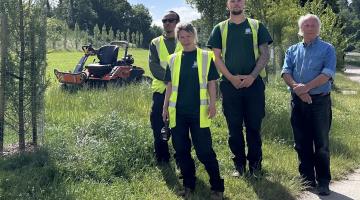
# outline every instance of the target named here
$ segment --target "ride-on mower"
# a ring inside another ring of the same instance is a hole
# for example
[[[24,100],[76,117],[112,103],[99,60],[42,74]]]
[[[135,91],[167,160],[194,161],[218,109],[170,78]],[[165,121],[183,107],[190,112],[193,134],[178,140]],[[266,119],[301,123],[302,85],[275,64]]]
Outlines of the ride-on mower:
[[[80,86],[86,83],[92,85],[105,85],[109,82],[120,84],[135,82],[138,82],[144,80],[149,81],[149,77],[143,75],[144,71],[142,68],[132,65],[134,62],[132,55],[128,54],[128,49],[129,45],[127,41],[112,41],[109,45],[105,45],[96,50],[90,45],[81,46],[84,52],[84,56],[80,60],[76,66],[73,72],[61,72],[55,68],[54,71],[55,75],[60,83],[67,85],[78,85]],[[99,60],[99,63],[92,63],[84,66],[88,58],[96,55]],[[118,53],[120,46],[123,46],[125,50],[124,57],[120,60],[118,60]]]

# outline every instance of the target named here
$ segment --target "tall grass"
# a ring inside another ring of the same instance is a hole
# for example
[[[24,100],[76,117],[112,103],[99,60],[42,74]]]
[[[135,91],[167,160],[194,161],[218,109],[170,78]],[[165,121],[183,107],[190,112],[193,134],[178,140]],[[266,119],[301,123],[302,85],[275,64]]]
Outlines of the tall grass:
[[[145,83],[123,87],[114,87],[110,86],[106,89],[83,89],[71,92],[62,90],[54,81],[46,94],[46,134],[43,149],[32,154],[0,159],[0,199],[182,199],[176,194],[181,187],[181,181],[176,177],[173,160],[170,166],[158,166],[154,163],[152,144],[153,140],[149,120],[149,112],[151,105],[151,87]],[[235,179],[230,176],[233,169],[231,154],[227,142],[228,136],[226,123],[221,111],[221,101],[217,102],[218,114],[214,120],[211,128],[214,148],[220,165],[221,174],[225,180],[225,196],[229,199],[295,199],[302,189],[297,170],[297,157],[293,147],[293,139],[289,119],[289,93],[280,78],[272,78],[266,89],[266,116],[263,122],[263,167],[266,175],[257,180],[250,178]],[[331,169],[334,179],[338,179],[360,165],[360,125],[357,120],[360,113],[358,101],[360,94],[344,95],[340,90],[351,88],[360,92],[360,85],[346,79],[342,74],[337,74],[335,83],[337,90],[332,93],[333,105],[333,123],[330,136],[331,142]],[[210,188],[207,174],[203,166],[196,159],[197,173],[197,185],[193,199],[209,199]],[[70,53],[54,52],[49,55],[49,64],[65,59],[70,59]],[[134,58],[140,63],[146,63],[145,51],[134,50],[140,54]]]

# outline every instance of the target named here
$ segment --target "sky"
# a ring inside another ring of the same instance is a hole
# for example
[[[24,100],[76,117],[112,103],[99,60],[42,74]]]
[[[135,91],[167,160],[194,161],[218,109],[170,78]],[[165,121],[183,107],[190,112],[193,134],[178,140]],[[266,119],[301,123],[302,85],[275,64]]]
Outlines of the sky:
[[[172,10],[176,12],[180,15],[180,18],[181,22],[190,22],[199,18],[200,18],[200,14],[198,13],[196,9],[190,7],[190,5],[186,4],[185,0],[129,0],[127,1],[131,4],[142,4],[149,9],[150,13],[152,16],[153,20],[153,24],[157,25],[161,27],[162,27],[162,23],[161,20],[166,11]]]

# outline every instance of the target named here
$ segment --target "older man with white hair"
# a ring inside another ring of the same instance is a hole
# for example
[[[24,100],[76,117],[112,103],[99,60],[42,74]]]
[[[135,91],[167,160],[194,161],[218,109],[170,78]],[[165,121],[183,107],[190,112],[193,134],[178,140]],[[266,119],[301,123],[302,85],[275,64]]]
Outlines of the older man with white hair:
[[[331,179],[330,168],[329,137],[329,133],[332,119],[331,100],[330,96],[331,86],[331,82],[335,75],[336,67],[336,58],[334,46],[320,39],[319,37],[321,25],[320,19],[316,15],[308,14],[304,16],[301,16],[298,22],[299,28],[299,35],[303,37],[303,41],[292,46],[287,50],[282,72],[282,77],[291,90],[291,123],[293,130],[295,145],[295,149],[298,154],[300,175],[304,180],[305,186],[314,187],[318,186],[317,188],[320,195],[330,195],[329,184]]]

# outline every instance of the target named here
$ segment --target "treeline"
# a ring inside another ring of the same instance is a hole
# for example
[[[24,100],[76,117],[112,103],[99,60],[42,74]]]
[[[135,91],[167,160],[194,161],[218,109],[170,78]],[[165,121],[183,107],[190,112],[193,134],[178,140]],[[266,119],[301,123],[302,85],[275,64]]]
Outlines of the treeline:
[[[26,138],[32,138],[29,142],[36,146],[38,142],[38,135],[43,134],[44,120],[44,93],[46,86],[45,74],[46,64],[46,8],[46,0],[29,0],[25,1],[21,0],[2,0],[0,7],[0,37],[0,47],[1,45],[0,60],[0,155],[3,152],[4,134],[14,132],[18,134],[19,149],[23,151],[26,145]]]
[[[299,42],[300,38],[297,34],[298,30],[298,26],[297,21],[300,16],[308,13],[312,13],[318,15],[322,22],[321,32],[320,36],[326,41],[330,42],[336,47],[337,55],[337,66],[340,70],[344,65],[344,52],[356,49],[360,51],[360,0],[353,0],[351,4],[348,0],[314,0],[310,1],[306,0],[246,0],[246,11],[247,15],[260,20],[269,30],[272,35],[274,42],[272,46],[273,60],[268,70],[279,70],[282,66],[285,51],[292,44]],[[227,13],[225,1],[209,0],[185,0],[189,3],[196,7],[203,17],[195,22],[196,26],[201,28],[199,38],[200,42],[205,44],[208,37],[214,25],[227,18]]]
[[[125,32],[114,31],[111,27],[109,31],[106,30],[106,26],[104,25],[100,28],[97,24],[92,31],[93,34],[91,34],[87,31],[80,30],[79,25],[75,24],[74,30],[71,30],[66,23],[60,20],[53,18],[47,18],[47,27],[48,37],[47,46],[48,50],[51,49],[80,49],[81,45],[92,43],[91,44],[96,47],[99,47],[112,41],[119,40],[125,40],[129,42],[131,47],[143,47],[144,39],[144,35],[138,31],[134,32],[130,32],[130,28]]]
[[[143,4],[131,5],[125,0],[63,0],[51,1],[47,0],[48,18],[48,47],[53,48],[78,48],[79,44],[84,44],[91,43],[96,46],[100,46],[107,42],[115,39],[126,40],[132,43],[134,46],[147,48],[150,40],[159,34],[161,34],[161,30],[157,27],[151,26],[152,20],[149,10]]]

